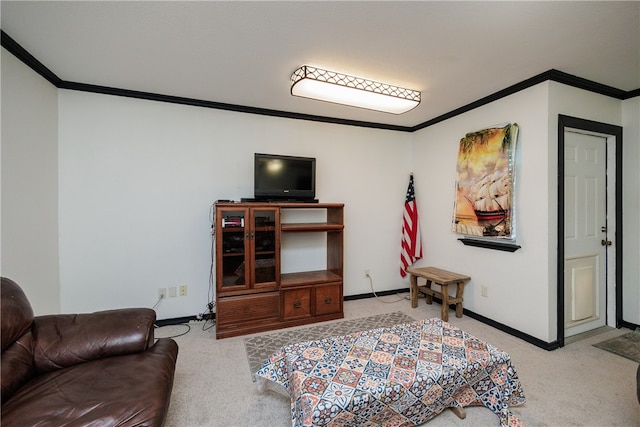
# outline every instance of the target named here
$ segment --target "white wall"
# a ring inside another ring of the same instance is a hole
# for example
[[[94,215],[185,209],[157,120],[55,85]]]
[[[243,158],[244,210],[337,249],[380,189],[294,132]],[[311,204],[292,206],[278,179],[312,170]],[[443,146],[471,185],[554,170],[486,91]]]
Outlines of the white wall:
[[[417,132],[414,147],[416,189],[423,233],[424,258],[418,265],[432,265],[471,276],[472,280],[465,288],[465,308],[545,341],[550,340],[549,327],[551,290],[550,275],[551,263],[556,261],[549,256],[550,223],[547,213],[549,209],[548,189],[555,184],[549,178],[549,149],[547,145],[548,126],[547,111],[549,84],[543,83]],[[516,212],[517,244],[523,247],[513,253],[466,246],[457,240],[461,236],[452,232],[456,164],[459,141],[469,132],[507,122],[518,123],[520,132],[516,165]],[[488,288],[488,297],[482,297],[480,291],[483,285]]]
[[[422,223],[425,257],[418,265],[434,265],[472,276],[471,284],[465,288],[465,307],[479,314],[548,342],[557,340],[556,258],[557,254],[557,115],[562,114],[617,125],[622,125],[621,101],[553,82],[546,82],[415,133],[414,152],[417,194]],[[523,247],[514,253],[465,246],[456,240],[459,236],[451,231],[454,197],[455,167],[459,140],[468,132],[504,122],[517,122],[520,127],[516,168],[516,213],[517,243]],[[625,279],[625,298],[626,320],[636,322],[638,298],[638,218],[637,214],[638,196],[638,105],[630,103],[626,117],[629,135],[625,137],[625,182]],[[482,284],[488,288],[488,298],[479,295]]]
[[[4,50],[2,54],[2,275],[11,276],[24,286],[38,313],[84,311],[133,306],[152,306],[157,300],[157,288],[188,284],[189,296],[164,300],[158,308],[159,319],[190,316],[206,309],[210,261],[209,211],[212,201],[252,196],[252,153],[259,152],[312,156],[318,159],[318,198],[324,202],[345,202],[345,295],[370,293],[369,281],[362,277],[362,270],[371,269],[376,292],[408,286],[398,275],[398,253],[402,209],[409,172],[414,171],[426,256],[418,265],[434,265],[471,275],[472,281],[465,290],[465,308],[545,341],[556,340],[556,236],[557,114],[563,114],[624,126],[625,294],[625,320],[636,323],[640,304],[638,229],[638,183],[640,100],[634,99],[623,102],[551,82],[546,82],[412,134],[244,114],[64,90],[58,91]],[[459,139],[467,132],[508,121],[521,125],[517,166],[517,220],[519,250],[513,253],[463,246],[451,231],[456,157]],[[479,296],[481,285],[488,286],[489,298]]]
[[[411,134],[229,112],[188,106],[61,90],[59,96],[60,273],[63,311],[86,311],[125,306],[151,306],[156,302],[157,288],[188,284],[188,297],[165,299],[158,308],[159,319],[189,316],[204,311],[207,302],[210,261],[209,206],[217,199],[237,199],[253,196],[253,152],[260,152],[317,157],[317,197],[321,202],[345,202],[345,296],[370,292],[369,282],[361,276],[365,268],[371,269],[378,291],[404,286],[397,273],[402,211],[411,162]]]
[[[640,123],[640,96],[624,101],[622,105],[623,145],[624,152],[623,165],[623,175],[624,189],[623,200],[624,254],[623,277],[623,320],[636,324],[640,324],[640,246],[638,242],[640,235],[640,178]]]
[[[60,308],[60,294],[58,260],[58,191],[57,176],[58,172],[57,151],[57,89],[9,53],[3,48],[1,54],[2,103],[1,188],[1,226],[2,230],[1,249],[1,274],[14,280],[23,288],[36,314],[57,313]]]
[[[557,131],[559,114],[600,122],[613,125],[622,126],[622,102],[616,99],[596,94],[592,92],[573,88],[557,83],[552,83],[552,88],[549,107],[549,116],[550,126],[549,143],[555,155],[553,163],[553,173],[557,175],[557,150],[558,138]],[[613,274],[608,276],[607,313],[607,324],[615,327],[615,267],[612,260],[608,260],[608,271]],[[626,228],[627,217],[623,219],[623,231],[625,237],[623,241],[623,275],[628,264],[628,256],[638,251],[638,233],[633,237]],[[630,188],[637,187],[638,182],[628,175],[623,177],[623,211],[625,201]],[[608,226],[615,229],[614,201],[610,200],[608,208]],[[623,140],[623,162],[628,163],[626,155],[637,150],[634,143],[627,144]],[[624,288],[634,289],[638,287],[637,279],[634,283],[624,281]],[[609,170],[610,176],[614,176],[614,172]],[[554,190],[553,198],[557,198],[557,194]],[[608,164],[613,168],[613,161]],[[612,145],[609,150],[615,150]],[[625,251],[629,249],[629,255]],[[631,166],[632,169],[638,166]],[[632,196],[629,201],[633,200]],[[623,172],[625,168],[623,164]]]

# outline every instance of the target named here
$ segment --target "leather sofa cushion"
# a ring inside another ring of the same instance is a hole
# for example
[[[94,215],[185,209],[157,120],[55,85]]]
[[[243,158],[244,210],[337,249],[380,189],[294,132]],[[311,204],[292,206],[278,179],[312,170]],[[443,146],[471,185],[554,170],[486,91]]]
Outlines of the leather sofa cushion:
[[[33,362],[33,337],[30,331],[22,337],[5,351],[3,352],[0,360],[1,384],[1,399],[2,403],[9,399],[22,385],[31,379],[36,376],[35,368]]]
[[[35,375],[35,369],[33,365],[33,337],[30,331],[34,318],[32,307],[22,289],[13,281],[7,278],[1,278],[1,284],[2,294],[0,310],[1,320],[1,329],[0,333],[2,346],[2,356],[0,361],[1,381],[1,399],[3,403],[12,396],[19,387]]]
[[[95,360],[44,374],[27,383],[10,399],[2,407],[1,419],[4,427],[45,425],[60,426],[133,426],[162,425],[169,403],[178,348],[174,340],[161,339],[145,352]]]
[[[30,329],[34,318],[33,310],[26,296],[21,288],[13,281],[6,278],[2,278],[2,294],[0,310],[2,319],[1,324],[1,331],[0,333],[3,352]]]
[[[34,362],[38,373],[43,373],[100,358],[144,351],[153,340],[153,334],[155,318],[155,311],[143,308],[111,310],[84,314],[71,314],[39,316],[35,319],[32,330],[34,337]]]

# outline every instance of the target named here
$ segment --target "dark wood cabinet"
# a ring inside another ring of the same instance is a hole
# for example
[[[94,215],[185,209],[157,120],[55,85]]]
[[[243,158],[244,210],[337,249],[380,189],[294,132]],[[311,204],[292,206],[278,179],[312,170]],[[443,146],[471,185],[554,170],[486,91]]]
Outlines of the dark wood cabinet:
[[[217,293],[234,294],[246,294],[247,292],[276,290],[278,286],[279,270],[279,209],[275,207],[250,207],[240,204],[230,207],[216,207],[216,237],[217,241],[216,254],[216,273]]]
[[[343,271],[344,267],[343,240],[344,221],[343,204],[307,203],[215,203],[216,267],[216,337],[222,338],[335,319],[343,317]],[[326,233],[326,268],[321,270],[288,272],[281,275],[281,254],[282,236],[297,233]],[[281,221],[284,212],[305,210],[324,211],[324,217],[322,221],[289,223]]]

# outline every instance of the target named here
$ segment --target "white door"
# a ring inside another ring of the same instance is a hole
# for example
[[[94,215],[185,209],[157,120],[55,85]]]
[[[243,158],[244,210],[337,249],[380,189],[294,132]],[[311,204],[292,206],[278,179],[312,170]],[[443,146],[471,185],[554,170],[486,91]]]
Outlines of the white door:
[[[606,163],[606,138],[567,130],[565,134],[565,150],[564,154],[565,176],[565,198],[564,202],[565,240],[564,280],[565,288],[565,338],[570,336],[606,325],[606,295],[607,287],[606,254],[608,246],[606,212]]]

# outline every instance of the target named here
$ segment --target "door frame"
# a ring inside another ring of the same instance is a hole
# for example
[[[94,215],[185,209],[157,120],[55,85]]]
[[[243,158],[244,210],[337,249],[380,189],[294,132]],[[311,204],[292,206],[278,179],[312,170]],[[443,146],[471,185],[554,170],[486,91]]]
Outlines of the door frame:
[[[622,231],[623,226],[622,219],[622,127],[614,125],[558,114],[558,185],[557,189],[558,197],[557,206],[558,210],[557,221],[557,244],[558,250],[557,269],[557,340],[559,347],[563,347],[565,341],[564,330],[565,324],[564,311],[565,307],[564,286],[564,261],[565,254],[564,235],[564,174],[565,170],[564,157],[564,151],[565,147],[564,134],[566,130],[573,129],[596,133],[606,137],[607,153],[611,153],[610,147],[613,142],[615,146],[615,189],[614,193],[615,217],[615,231],[613,236],[615,251],[615,318],[616,328],[620,327],[622,322],[622,300],[623,292],[622,267],[623,250]],[[607,297],[611,284],[609,278],[609,263],[607,260]],[[607,171],[606,180],[611,179],[611,174]],[[612,214],[607,208],[607,218]],[[611,188],[608,182],[607,189]],[[610,192],[606,191],[609,198]]]

